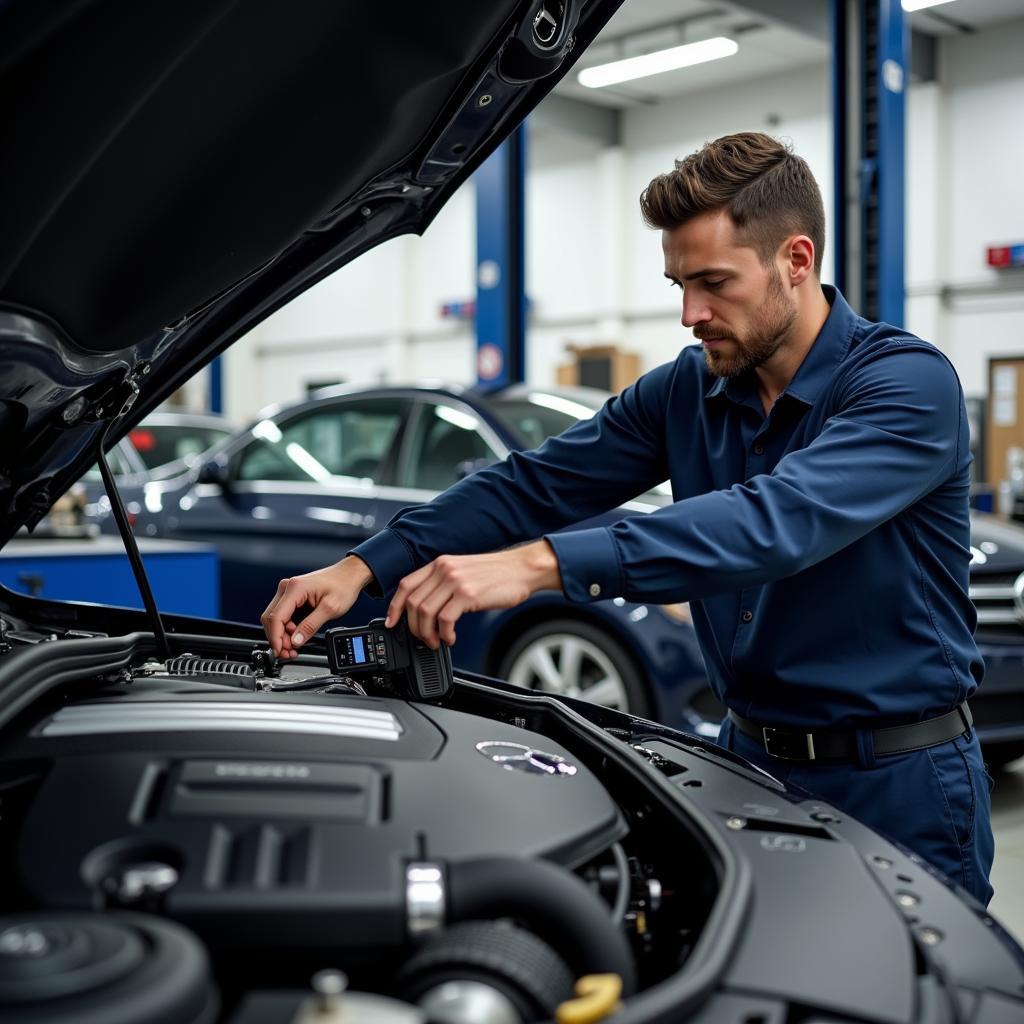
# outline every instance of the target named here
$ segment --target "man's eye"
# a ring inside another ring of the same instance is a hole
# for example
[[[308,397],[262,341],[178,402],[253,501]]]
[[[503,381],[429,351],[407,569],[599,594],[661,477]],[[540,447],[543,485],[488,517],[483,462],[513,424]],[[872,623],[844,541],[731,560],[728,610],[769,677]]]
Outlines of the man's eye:
[[[725,281],[724,279],[722,280],[705,280],[705,286],[713,290],[716,290],[720,288],[724,285]]]

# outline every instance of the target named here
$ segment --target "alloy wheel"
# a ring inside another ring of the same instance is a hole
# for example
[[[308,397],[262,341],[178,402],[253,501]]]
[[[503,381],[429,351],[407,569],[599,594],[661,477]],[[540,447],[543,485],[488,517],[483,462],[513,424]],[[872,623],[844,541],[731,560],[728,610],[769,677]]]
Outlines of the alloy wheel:
[[[571,633],[553,633],[536,638],[521,651],[510,666],[507,679],[515,685],[560,695],[583,699],[624,711],[629,711],[627,688],[620,671],[604,651],[587,639]]]

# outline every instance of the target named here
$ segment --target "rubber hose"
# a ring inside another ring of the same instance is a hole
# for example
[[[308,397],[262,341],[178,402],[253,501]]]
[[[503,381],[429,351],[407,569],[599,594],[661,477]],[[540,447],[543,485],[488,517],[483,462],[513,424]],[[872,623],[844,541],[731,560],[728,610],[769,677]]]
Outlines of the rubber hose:
[[[552,945],[579,976],[595,973],[616,973],[622,980],[624,996],[635,991],[635,967],[629,943],[618,924],[610,920],[607,905],[576,875],[547,861],[506,858],[483,858],[448,864],[448,922],[507,917],[517,919]]]
[[[630,888],[631,879],[629,863],[621,844],[615,842],[611,848],[619,874],[619,885],[615,903],[612,912],[612,918],[616,925],[621,925],[629,904]]]

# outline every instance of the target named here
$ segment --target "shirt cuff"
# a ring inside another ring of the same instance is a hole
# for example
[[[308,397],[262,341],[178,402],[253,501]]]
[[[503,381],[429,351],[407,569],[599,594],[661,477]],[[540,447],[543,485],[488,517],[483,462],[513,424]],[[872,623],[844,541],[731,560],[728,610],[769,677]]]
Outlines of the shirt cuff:
[[[610,531],[606,528],[593,528],[544,536],[554,551],[559,564],[564,594],[573,602],[586,603],[615,597],[621,594],[623,587],[619,558]]]
[[[374,580],[365,589],[371,597],[383,597],[396,588],[401,579],[416,569],[410,550],[395,532],[389,528],[385,528],[353,549],[348,553],[356,555],[367,564],[374,576]]]

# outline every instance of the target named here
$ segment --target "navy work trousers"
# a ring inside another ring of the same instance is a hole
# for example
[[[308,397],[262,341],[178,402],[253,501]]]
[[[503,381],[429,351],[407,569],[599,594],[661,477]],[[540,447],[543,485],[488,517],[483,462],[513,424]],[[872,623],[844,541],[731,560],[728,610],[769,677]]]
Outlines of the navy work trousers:
[[[986,771],[975,733],[930,748],[854,764],[823,761],[791,761],[772,757],[753,739],[738,731],[729,719],[724,721],[718,743],[766,770],[781,781],[797,785],[915,852],[987,906],[993,891],[988,879],[995,851],[990,816],[990,789],[993,782]]]

